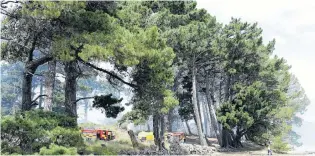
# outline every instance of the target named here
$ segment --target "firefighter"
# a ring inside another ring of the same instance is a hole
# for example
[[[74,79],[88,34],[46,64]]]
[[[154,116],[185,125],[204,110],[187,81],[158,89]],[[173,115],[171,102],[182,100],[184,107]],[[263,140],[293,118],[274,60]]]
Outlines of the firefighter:
[[[271,141],[269,141],[268,144],[268,155],[272,155],[272,152],[270,147],[271,145]]]
[[[97,131],[97,139],[100,139],[100,133],[101,132]]]

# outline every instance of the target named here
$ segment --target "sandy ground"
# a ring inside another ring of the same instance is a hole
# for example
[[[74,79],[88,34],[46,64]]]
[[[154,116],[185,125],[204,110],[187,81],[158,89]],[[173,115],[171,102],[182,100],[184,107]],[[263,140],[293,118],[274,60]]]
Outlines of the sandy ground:
[[[267,155],[268,153],[267,148],[262,146],[257,145],[252,143],[246,142],[243,143],[244,147],[245,148],[239,148],[237,152],[214,152],[213,155],[219,155],[217,156],[228,155],[242,156],[261,155]],[[315,152],[299,152],[291,151],[286,154],[281,154],[273,153],[273,155],[294,156],[297,155],[315,155]],[[199,136],[186,136],[187,143],[192,144],[199,144],[198,137]],[[218,142],[216,138],[208,138],[209,141],[213,144],[218,144]]]
[[[267,155],[267,153],[268,153],[266,148],[262,146],[256,145],[252,143],[245,142],[244,144],[243,142],[244,148],[236,149],[239,151],[235,152],[236,151],[230,152],[215,152],[211,155],[217,156],[216,155],[220,156],[227,155],[243,156],[260,155]],[[128,142],[128,144],[131,144],[129,137],[126,130],[120,129],[115,126],[103,126],[99,127],[99,125],[95,125],[91,124],[93,125],[80,125],[83,127],[92,127],[97,126],[95,127],[113,130],[116,134],[117,139],[116,137],[115,141],[122,142]],[[287,154],[279,154],[273,153],[273,155],[280,155],[287,156],[303,155],[313,155],[315,156],[315,152],[294,152],[292,151]],[[186,143],[191,144],[199,144],[198,137],[199,136],[186,136]],[[208,138],[209,142],[211,142],[211,144],[217,144],[218,147],[218,143],[216,138]]]

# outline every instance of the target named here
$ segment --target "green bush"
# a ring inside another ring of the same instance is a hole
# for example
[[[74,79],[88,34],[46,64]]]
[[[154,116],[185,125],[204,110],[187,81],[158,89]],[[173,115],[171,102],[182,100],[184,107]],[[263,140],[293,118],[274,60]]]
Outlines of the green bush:
[[[47,136],[48,132],[41,128],[37,128],[39,127],[36,122],[28,118],[23,118],[23,116],[21,115],[16,115],[14,116],[10,116],[2,118],[1,123],[1,136],[2,142],[1,144],[2,152],[14,153],[25,154],[29,154],[33,153],[37,151],[43,146],[47,146],[50,144],[50,140]]]
[[[282,137],[280,136],[278,136],[274,138],[273,141],[272,146],[271,144],[271,149],[277,153],[285,153],[289,151],[290,149],[289,145],[287,144],[289,143],[284,142]]]
[[[50,148],[42,147],[40,150],[39,154],[42,155],[76,155],[77,153],[77,149],[74,147],[69,148],[69,147],[60,146],[53,144],[52,144],[48,147]]]
[[[17,113],[13,116],[14,115],[7,116],[3,116],[1,122],[1,145],[2,153],[6,153],[10,154],[14,153],[23,154],[32,154],[39,151],[42,147],[48,147],[51,143],[55,143],[62,146],[84,148],[83,139],[79,130],[76,125],[76,118],[66,116],[66,115],[54,112],[48,112],[40,110],[33,110],[22,113]]]
[[[55,128],[51,131],[51,138],[54,144],[67,147],[80,147],[84,146],[84,142],[82,137],[81,136],[81,131],[80,133],[79,129],[72,129],[60,127],[59,126]]]
[[[27,117],[32,119],[38,121],[37,123],[39,123],[44,129],[49,130],[50,130],[58,126],[66,128],[75,128],[77,127],[76,118],[67,116],[68,115],[56,112],[51,112],[39,110],[34,110],[26,112],[26,115]]]
[[[118,152],[112,149],[107,147],[103,147],[98,145],[92,145],[94,146],[90,146],[86,148],[85,154],[103,155],[117,155],[118,153]]]

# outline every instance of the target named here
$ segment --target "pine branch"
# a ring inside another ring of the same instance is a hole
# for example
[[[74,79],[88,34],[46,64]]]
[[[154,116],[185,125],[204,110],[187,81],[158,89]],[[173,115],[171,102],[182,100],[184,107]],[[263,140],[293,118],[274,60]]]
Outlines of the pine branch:
[[[95,97],[96,96],[91,96],[93,97],[85,97],[77,99],[74,103],[76,103],[80,101],[81,100],[87,99],[91,99]]]
[[[47,95],[43,94],[44,95],[40,95],[35,98],[32,102],[33,104],[38,98],[46,96],[44,97],[49,97]]]
[[[115,74],[102,68],[100,68],[90,63],[85,61],[78,56],[77,55],[77,59],[82,63],[94,69],[105,73],[116,79],[129,86],[133,88],[137,88],[137,86],[136,85],[125,81],[121,78]]]

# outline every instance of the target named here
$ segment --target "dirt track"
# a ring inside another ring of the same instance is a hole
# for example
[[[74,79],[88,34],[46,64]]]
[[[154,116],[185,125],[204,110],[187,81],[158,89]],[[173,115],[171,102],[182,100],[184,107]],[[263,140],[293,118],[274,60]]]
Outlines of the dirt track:
[[[244,148],[240,148],[236,150],[238,151],[224,152],[214,152],[213,155],[221,155],[219,156],[226,155],[245,156],[256,155],[267,155],[267,148],[262,146],[257,145],[249,142],[243,142]],[[279,154],[273,153],[273,155],[281,155],[285,156],[288,155],[292,156],[299,155],[315,155],[315,152],[294,152],[292,151],[287,154]],[[186,136],[186,143],[191,144],[200,144],[198,136]],[[208,138],[209,142],[213,144],[218,144],[218,142],[216,138]]]

